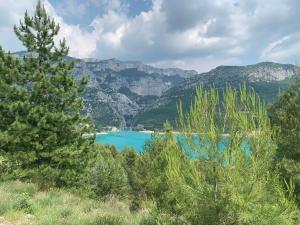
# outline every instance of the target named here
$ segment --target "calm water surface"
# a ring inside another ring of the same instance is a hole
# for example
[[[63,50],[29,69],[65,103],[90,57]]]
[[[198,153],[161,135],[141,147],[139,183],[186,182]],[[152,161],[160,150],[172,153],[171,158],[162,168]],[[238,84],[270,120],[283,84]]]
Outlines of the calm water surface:
[[[151,139],[151,135],[150,133],[146,133],[133,131],[120,131],[116,132],[109,132],[105,134],[101,134],[97,135],[95,142],[97,143],[101,143],[115,145],[117,149],[121,151],[122,150],[127,147],[134,147],[138,152],[142,152],[146,140]]]
[[[120,131],[116,132],[110,132],[103,134],[98,134],[96,138],[95,143],[101,143],[115,145],[117,149],[117,150],[122,151],[124,148],[129,147],[133,147],[138,152],[143,152],[143,147],[146,141],[150,139],[151,139],[152,134],[151,133],[147,133],[134,131]],[[188,146],[185,141],[183,141],[178,135],[177,137],[178,139],[187,153],[187,154],[193,158],[197,158],[197,156]],[[218,146],[219,150],[223,152],[226,147],[226,139],[224,139]],[[251,154],[250,153],[250,149],[247,143],[243,143],[241,147],[245,150],[247,155]],[[195,144],[199,143],[199,141],[197,137],[195,137]]]

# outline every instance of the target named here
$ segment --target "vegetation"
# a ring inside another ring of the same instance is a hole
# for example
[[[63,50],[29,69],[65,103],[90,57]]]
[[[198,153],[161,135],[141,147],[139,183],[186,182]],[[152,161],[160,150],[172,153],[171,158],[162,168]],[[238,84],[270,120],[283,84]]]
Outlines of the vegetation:
[[[242,72],[235,69],[227,71],[225,69],[220,74],[200,75],[194,80],[184,83],[180,87],[176,86],[170,89],[160,97],[159,105],[155,104],[137,115],[135,119],[135,124],[143,124],[145,128],[152,130],[159,129],[163,129],[163,124],[167,119],[174,127],[176,124],[176,119],[178,116],[176,108],[177,103],[181,101],[185,112],[189,111],[190,104],[195,95],[195,84],[202,83],[204,88],[214,87],[218,90],[220,98],[228,83],[233,88],[238,89],[241,84],[246,81],[246,85],[249,89],[253,88],[258,95],[265,101],[270,104],[272,104],[276,101],[278,92],[279,90],[284,91],[288,89],[288,84],[294,80],[292,79],[288,79],[280,81],[276,81],[266,82],[267,81],[252,82],[248,81],[246,77],[241,76]]]
[[[195,100],[188,114],[183,114],[181,106],[178,124],[184,134],[184,139],[192,151],[200,157],[200,162],[189,164],[190,170],[189,181],[184,176],[179,157],[170,154],[170,166],[169,173],[170,181],[179,187],[177,197],[177,204],[181,205],[184,217],[190,220],[191,224],[297,224],[299,220],[299,213],[293,198],[293,185],[287,185],[288,192],[283,186],[276,168],[274,159],[276,146],[272,139],[272,132],[267,112],[263,104],[253,91],[248,92],[245,86],[238,92],[230,88],[226,89],[223,95],[223,105],[219,107],[219,98],[215,88],[205,92],[201,87],[197,90]],[[195,132],[197,139],[192,136]],[[179,191],[186,193],[179,195]],[[196,210],[187,210],[192,208]]]
[[[89,186],[88,186],[96,196],[119,195],[117,196],[124,197],[128,192],[129,187],[127,174],[125,169],[122,164],[122,160],[119,155],[116,151],[114,147],[109,146],[95,145],[94,151],[95,157],[89,161],[89,166],[87,169],[88,182]]]
[[[45,9],[39,1],[33,18],[25,14],[24,21],[14,28],[16,34],[28,51],[28,55],[21,61],[14,59],[9,55],[0,50],[0,100],[0,135],[1,151],[4,157],[10,160],[15,167],[14,176],[23,179],[30,179],[46,186],[54,184],[59,186],[75,184],[80,179],[77,175],[84,169],[86,163],[88,150],[91,140],[82,136],[85,133],[90,132],[92,127],[85,116],[81,115],[83,105],[79,93],[83,91],[83,85],[88,81],[84,79],[78,83],[68,74],[74,65],[66,62],[64,58],[68,53],[68,48],[64,40],[60,42],[57,48],[54,43],[54,39],[59,31],[59,26],[47,16]]]
[[[145,146],[145,151],[139,155],[134,149],[127,149],[119,153],[113,146],[92,144],[93,136],[88,135],[92,130],[92,126],[86,117],[82,116],[82,101],[79,95],[83,90],[84,80],[78,83],[68,74],[73,65],[63,60],[68,51],[64,40],[55,48],[54,39],[60,29],[46,14],[44,8],[39,1],[34,17],[29,17],[26,12],[24,21],[14,31],[29,51],[29,55],[22,60],[15,59],[0,49],[0,223],[33,224],[91,224],[184,225],[215,225],[249,225],[276,224],[297,225],[300,221],[300,214],[295,201],[293,181],[282,177],[281,172],[296,183],[296,192],[299,186],[297,182],[299,157],[299,80],[288,90],[270,110],[272,126],[266,108],[254,91],[248,91],[244,85],[239,91],[227,86],[221,95],[213,88],[207,91],[201,86],[196,89],[196,94],[189,111],[185,113],[181,102],[178,107],[178,116],[176,128],[180,133],[179,137],[173,134],[171,124],[166,122],[164,126],[165,134],[155,133]]]
[[[147,217],[141,213],[131,214],[127,204],[114,198],[107,199],[106,201],[100,201],[79,197],[69,192],[56,189],[51,189],[50,191],[46,192],[39,191],[36,185],[28,183],[23,183],[16,181],[1,183],[0,186],[0,194],[1,198],[0,205],[0,224],[24,224],[53,225],[108,225],[139,225],[142,219]]]
[[[295,82],[291,84],[288,90],[279,97],[279,100],[270,107],[269,112],[272,124],[275,130],[277,131],[276,136],[276,140],[278,147],[277,155],[281,160],[282,172],[286,180],[292,179],[295,183],[295,185],[298,203],[300,203],[300,73]]]

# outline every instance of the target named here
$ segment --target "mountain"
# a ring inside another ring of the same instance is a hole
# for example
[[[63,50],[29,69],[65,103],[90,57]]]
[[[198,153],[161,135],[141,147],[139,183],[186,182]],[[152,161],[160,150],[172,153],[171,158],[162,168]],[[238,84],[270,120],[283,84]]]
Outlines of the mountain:
[[[90,115],[94,122],[97,128],[107,126],[126,127],[135,126],[142,123],[147,129],[161,128],[163,123],[167,120],[173,123],[177,113],[176,104],[181,100],[185,109],[187,109],[193,99],[195,87],[202,83],[205,87],[209,87],[213,86],[222,91],[228,84],[238,89],[241,84],[245,83],[249,88],[252,87],[266,102],[272,102],[277,98],[279,90],[285,90],[290,82],[297,73],[297,67],[289,64],[281,64],[269,62],[265,62],[247,66],[220,66],[208,72],[199,74],[195,71],[191,70],[184,70],[176,68],[163,69],[144,64],[137,61],[122,61],[115,59],[102,60],[94,59],[79,59],[67,57],[68,61],[74,60],[76,62],[72,74],[76,79],[80,79],[83,75],[87,75],[90,80],[83,95],[84,101],[84,113]],[[21,58],[26,57],[27,52],[19,52],[12,55]]]
[[[84,113],[89,114],[97,128],[107,126],[126,127],[131,126],[135,117],[138,113],[156,100],[166,91],[185,79],[197,74],[197,72],[192,70],[184,70],[176,68],[161,69],[135,61],[122,61],[115,59],[101,60],[89,58],[90,59],[78,59],[67,56],[66,61],[75,61],[75,66],[71,73],[78,81],[84,75],[89,76],[89,82],[83,95],[84,101]],[[16,57],[21,59],[29,54],[28,52],[18,52],[12,54]]]
[[[135,117],[138,113],[156,100],[166,91],[185,79],[197,74],[197,72],[192,70],[183,70],[175,68],[163,69],[157,68],[134,61],[121,61],[114,59],[105,60],[89,59],[75,59],[76,63],[72,73],[76,79],[80,79],[83,75],[87,75],[90,80],[83,95],[85,106],[84,112],[91,116],[97,128],[105,126],[110,126],[125,127],[132,126]]]
[[[221,94],[227,84],[235,88],[239,88],[244,82],[248,88],[253,88],[262,99],[268,103],[273,102],[277,98],[279,91],[287,89],[288,85],[297,73],[297,67],[289,64],[281,64],[269,62],[264,62],[253,65],[245,66],[220,66],[206,73],[199,74],[185,79],[178,84],[164,92],[159,98],[142,110],[139,113],[135,118],[134,124],[143,124],[147,129],[160,128],[167,119],[173,124],[177,114],[177,103],[182,100],[183,109],[187,109],[193,99],[195,92],[195,87],[201,84],[205,87],[215,87]]]

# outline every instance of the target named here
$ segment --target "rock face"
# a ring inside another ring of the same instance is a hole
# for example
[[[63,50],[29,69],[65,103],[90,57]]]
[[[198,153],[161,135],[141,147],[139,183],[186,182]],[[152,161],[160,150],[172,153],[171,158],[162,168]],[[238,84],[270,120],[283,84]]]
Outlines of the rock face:
[[[284,64],[280,64],[269,62],[263,62],[265,63],[261,63],[254,65],[246,66],[245,69],[245,76],[248,76],[251,81],[255,82],[264,81],[268,82],[277,81],[282,81],[287,79],[291,79],[297,73],[297,69],[294,65]]]
[[[167,120],[174,123],[177,113],[176,105],[180,101],[182,102],[184,109],[188,109],[195,93],[194,91],[196,87],[202,83],[205,88],[210,87],[214,87],[221,92],[218,92],[221,94],[225,87],[228,85],[238,89],[241,85],[245,84],[249,88],[253,88],[262,99],[267,102],[271,102],[276,99],[280,90],[285,90],[288,86],[289,82],[294,78],[298,71],[296,66],[288,64],[281,64],[269,62],[267,62],[246,66],[220,66],[206,73],[199,74],[185,79],[165,92],[155,101],[139,112],[134,121],[135,124],[143,124],[147,129],[161,128],[163,123]]]
[[[206,73],[199,74],[195,71],[191,70],[183,70],[175,68],[165,69],[156,68],[136,61],[121,61],[114,59],[103,60],[93,59],[75,59],[67,56],[66,60],[75,60],[75,67],[72,71],[72,75],[78,80],[84,75],[88,76],[90,80],[83,95],[85,105],[84,110],[86,114],[90,115],[97,128],[105,126],[114,126],[122,128],[130,126],[133,127],[139,124],[144,125],[148,129],[160,128],[166,120],[173,121],[177,113],[176,104],[181,100],[185,108],[188,108],[193,97],[195,87],[201,83],[206,87],[213,86],[221,90],[228,84],[238,89],[243,82],[249,87],[253,87],[256,92],[266,101],[273,101],[277,97],[279,89],[286,89],[289,82],[297,74],[297,69],[294,65],[265,62],[253,65],[245,66],[220,66]],[[13,53],[13,56],[21,58],[25,57],[29,53],[23,52]]]
[[[108,126],[113,126],[122,127],[131,126],[134,118],[144,108],[152,103],[166,91],[186,78],[197,74],[196,71],[171,68],[172,69],[161,69],[133,61],[121,61],[114,59],[105,60],[89,59],[76,59],[76,65],[72,72],[76,79],[80,79],[84,75],[88,76],[90,80],[83,95],[85,104],[85,112],[90,115],[97,127]]]

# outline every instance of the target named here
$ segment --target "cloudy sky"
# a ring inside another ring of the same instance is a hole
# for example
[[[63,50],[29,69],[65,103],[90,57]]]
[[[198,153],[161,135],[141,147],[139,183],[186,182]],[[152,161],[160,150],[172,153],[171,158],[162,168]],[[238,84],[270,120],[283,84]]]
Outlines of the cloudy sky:
[[[113,58],[124,60],[137,60],[160,67],[176,67],[199,70],[199,72],[206,71],[219,65],[240,65],[251,64],[263,61],[273,61],[283,63],[300,63],[300,0],[159,0],[44,0],[45,7],[48,12],[61,26],[60,38],[65,37],[70,48],[70,56],[84,58],[93,57],[102,59]],[[26,9],[31,14],[34,10],[37,0],[0,0],[0,44],[5,50],[13,52],[24,49],[13,33],[13,27],[23,15]]]

